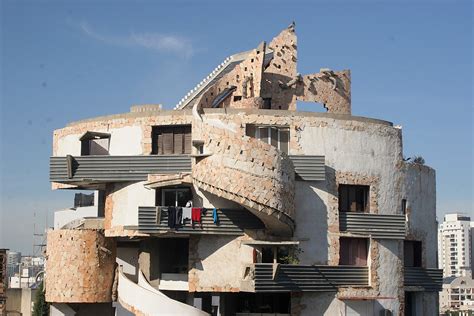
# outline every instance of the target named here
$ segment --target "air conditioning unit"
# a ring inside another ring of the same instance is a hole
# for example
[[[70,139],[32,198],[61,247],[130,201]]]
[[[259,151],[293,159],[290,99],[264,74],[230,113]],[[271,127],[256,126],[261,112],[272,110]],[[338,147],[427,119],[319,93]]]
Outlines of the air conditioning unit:
[[[386,310],[381,310],[379,314],[381,316],[393,316],[393,314],[391,310],[385,309]]]

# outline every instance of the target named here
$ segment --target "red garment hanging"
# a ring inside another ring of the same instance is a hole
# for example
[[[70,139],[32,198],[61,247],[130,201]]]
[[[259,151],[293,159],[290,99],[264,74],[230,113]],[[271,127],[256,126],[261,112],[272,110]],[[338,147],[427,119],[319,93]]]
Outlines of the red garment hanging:
[[[192,222],[201,222],[201,208],[194,208],[193,206],[191,215],[192,219]]]

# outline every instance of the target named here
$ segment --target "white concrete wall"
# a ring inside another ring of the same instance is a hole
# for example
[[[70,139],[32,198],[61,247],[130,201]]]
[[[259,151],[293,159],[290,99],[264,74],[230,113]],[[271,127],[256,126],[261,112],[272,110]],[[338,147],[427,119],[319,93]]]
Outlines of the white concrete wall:
[[[299,246],[303,251],[299,256],[300,264],[315,264],[324,265],[328,263],[329,255],[328,247],[329,243],[327,231],[328,231],[328,212],[327,207],[328,195],[325,182],[316,182],[296,181],[295,186],[295,202],[296,206],[295,219],[296,224],[295,237],[302,240]]]
[[[142,130],[141,126],[127,126],[127,127],[105,130],[93,130],[93,132],[102,132],[111,134],[109,148],[109,155],[142,155],[142,149],[141,143],[142,137]],[[58,144],[56,156],[64,156],[66,155],[81,156],[81,141],[79,140],[83,133],[79,134],[71,134],[58,139]]]
[[[435,171],[429,167],[412,164],[405,164],[404,171],[405,174],[403,190],[403,194],[407,201],[408,227],[408,235],[409,239],[422,241],[423,247],[423,263],[425,268],[437,268],[437,240],[436,205],[436,192]]]
[[[139,262],[138,264],[139,252],[138,244],[137,247],[117,247],[117,251],[116,260],[117,264],[122,267],[123,273],[125,273],[128,278],[135,282],[139,281],[138,280],[138,276],[139,268],[138,270]]]
[[[98,217],[98,206],[88,206],[86,207],[79,207],[75,209],[74,208],[57,211],[54,214],[54,229],[61,229],[65,225],[75,220],[81,219],[87,217]]]
[[[398,166],[402,159],[402,151],[401,130],[385,125],[370,123],[355,122],[343,120],[335,120],[323,127],[304,126],[300,134],[300,144],[305,155],[324,155],[327,166],[335,171],[356,173],[371,176],[376,176],[380,178],[378,200],[379,214],[400,214],[400,203],[397,184],[402,175]]]
[[[233,236],[202,236],[199,241],[195,250],[199,259],[191,258],[191,260],[196,261],[193,271],[199,280],[197,285],[199,286],[198,290],[203,291],[209,291],[216,287],[222,288],[223,291],[228,291],[232,288],[236,289],[240,288],[240,282],[242,279],[245,265],[252,263],[253,257],[253,248],[240,242],[240,238]],[[191,272],[189,281],[192,282],[193,277]]]
[[[114,185],[113,202],[113,214],[111,223],[112,227],[117,226],[138,225],[138,206],[155,206],[155,190],[145,188],[144,182],[128,183],[124,184],[118,183]]]

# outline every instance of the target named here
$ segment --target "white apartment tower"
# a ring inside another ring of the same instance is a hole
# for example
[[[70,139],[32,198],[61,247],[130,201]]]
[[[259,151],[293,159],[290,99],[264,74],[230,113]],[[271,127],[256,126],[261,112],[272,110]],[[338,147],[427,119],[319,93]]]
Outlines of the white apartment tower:
[[[454,213],[445,215],[443,223],[439,226],[439,248],[438,252],[440,268],[444,269],[442,274],[446,277],[451,276],[472,276],[472,266],[473,242],[474,222],[472,222],[470,217],[463,215]]]

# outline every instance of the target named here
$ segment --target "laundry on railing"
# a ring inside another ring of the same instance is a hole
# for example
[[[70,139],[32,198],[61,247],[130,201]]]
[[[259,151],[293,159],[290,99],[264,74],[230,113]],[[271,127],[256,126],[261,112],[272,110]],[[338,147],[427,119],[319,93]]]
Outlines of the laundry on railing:
[[[215,208],[210,209],[198,207],[186,207],[164,206],[157,206],[156,209],[156,220],[157,224],[162,223],[162,218],[166,224],[169,228],[178,229],[191,223],[192,228],[196,224],[203,225],[203,216],[209,216],[205,213],[212,211],[212,219],[214,224],[219,225],[219,209]]]
[[[217,209],[215,208],[213,208],[213,220],[214,224],[218,224],[219,220],[218,213],[217,214]]]
[[[196,223],[201,223],[202,210],[204,210],[201,208],[193,207],[192,210],[192,221],[193,225],[196,221]]]

